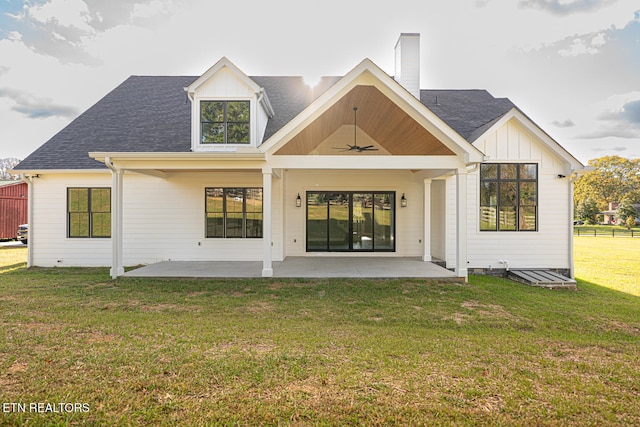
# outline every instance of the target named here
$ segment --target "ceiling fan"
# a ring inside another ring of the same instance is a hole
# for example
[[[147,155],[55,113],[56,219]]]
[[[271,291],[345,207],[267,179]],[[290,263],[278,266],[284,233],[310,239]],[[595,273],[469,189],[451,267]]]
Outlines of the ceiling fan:
[[[338,149],[341,151],[355,151],[359,152],[368,151],[375,151],[379,150],[376,148],[372,148],[375,146],[371,145],[365,146],[352,145],[346,144],[348,148],[333,147],[335,148],[333,149]]]
[[[336,147],[332,147],[341,151],[354,151],[358,152],[371,151],[378,151],[378,149],[373,147],[375,145],[362,146],[358,146],[356,141],[357,129],[357,107],[355,106],[353,107],[354,115],[354,145],[346,144],[348,148]]]

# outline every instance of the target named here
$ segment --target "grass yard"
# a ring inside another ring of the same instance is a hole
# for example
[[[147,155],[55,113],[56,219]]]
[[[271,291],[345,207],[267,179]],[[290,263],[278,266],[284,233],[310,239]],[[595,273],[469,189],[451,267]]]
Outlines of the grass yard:
[[[475,276],[468,285],[431,283],[417,280],[213,280],[109,279],[107,269],[24,269],[25,248],[0,249],[0,351],[0,425],[193,425],[354,425],[585,426],[640,425],[640,298],[637,292],[638,262],[608,249],[589,262],[599,244],[609,245],[613,239],[576,238],[579,291],[549,291],[495,278]],[[35,409],[47,410],[46,404],[76,403],[79,410],[41,413],[29,410],[33,402]],[[612,277],[619,268],[628,269],[629,276]],[[634,278],[636,288],[626,286]]]
[[[640,297],[640,238],[620,237],[588,237],[574,237],[574,251],[576,276],[580,279],[631,294]]]

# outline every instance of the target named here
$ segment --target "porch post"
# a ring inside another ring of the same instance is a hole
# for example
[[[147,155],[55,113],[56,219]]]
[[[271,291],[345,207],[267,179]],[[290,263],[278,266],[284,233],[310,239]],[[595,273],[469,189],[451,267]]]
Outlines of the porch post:
[[[431,179],[424,179],[424,212],[423,216],[424,224],[423,228],[424,232],[423,239],[423,261],[428,262],[432,261],[431,250]]]
[[[467,247],[467,172],[465,167],[456,170],[456,259],[456,276],[463,277],[468,281],[468,275],[467,262],[468,262]]]
[[[124,274],[123,259],[123,234],[122,230],[123,224],[123,170],[114,168],[112,171],[112,178],[111,201],[112,208],[111,219],[112,262],[110,273],[112,278],[115,279],[119,276]]]
[[[263,169],[263,250],[263,262],[262,277],[273,277],[272,258],[272,171],[269,167],[268,169]]]

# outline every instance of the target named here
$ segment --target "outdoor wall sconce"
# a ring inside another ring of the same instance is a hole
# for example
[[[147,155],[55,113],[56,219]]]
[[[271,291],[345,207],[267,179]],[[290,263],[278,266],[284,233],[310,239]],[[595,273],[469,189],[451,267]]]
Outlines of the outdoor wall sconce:
[[[405,196],[405,193],[403,193],[400,202],[401,202],[400,204],[402,208],[407,207],[407,200]]]
[[[301,205],[302,203],[300,194],[298,193],[296,200],[296,207],[301,207]]]

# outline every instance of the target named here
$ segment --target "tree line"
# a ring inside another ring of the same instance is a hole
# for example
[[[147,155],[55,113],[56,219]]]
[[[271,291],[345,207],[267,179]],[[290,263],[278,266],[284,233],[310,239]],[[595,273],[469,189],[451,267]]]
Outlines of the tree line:
[[[584,221],[589,224],[593,224],[599,221],[601,216],[600,212],[609,210],[610,203],[618,203],[616,210],[616,222],[622,225],[633,226],[635,219],[638,215],[634,204],[640,204],[640,159],[629,159],[618,156],[606,156],[589,160],[588,164],[593,169],[580,177],[575,182],[574,192],[575,214],[576,218]]]
[[[16,158],[0,158],[0,180],[7,180],[5,181],[15,180],[19,179],[19,176],[10,174],[8,171],[17,165],[21,161]]]

